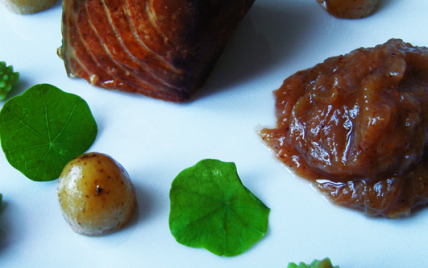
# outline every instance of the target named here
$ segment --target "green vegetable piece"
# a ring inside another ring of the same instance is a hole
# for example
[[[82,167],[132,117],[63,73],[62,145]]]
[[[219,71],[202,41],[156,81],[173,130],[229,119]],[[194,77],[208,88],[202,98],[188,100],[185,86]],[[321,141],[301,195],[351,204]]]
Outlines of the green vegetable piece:
[[[178,242],[184,245],[197,248],[204,248],[219,256],[234,256],[242,253],[265,235],[268,225],[268,217],[270,209],[266,206],[244,186],[238,176],[235,164],[223,162],[217,160],[207,159],[199,162],[194,166],[186,169],[179,173],[172,183],[170,194],[171,209],[169,219],[169,225],[172,234]]]
[[[7,66],[5,62],[1,61],[0,62],[0,100],[4,100],[12,88],[12,86],[16,84],[19,78],[19,73],[17,72],[13,72],[13,66]]]
[[[301,262],[298,265],[294,263],[289,263],[287,267],[288,268],[341,268],[338,266],[333,266],[329,258],[325,258],[325,259],[320,261],[318,260],[314,260],[311,264],[307,265],[305,263]]]
[[[64,92],[50,84],[40,84],[32,87],[19,96],[12,98],[5,103],[0,113],[0,128],[1,146],[10,164],[30,179],[36,181],[49,181],[58,178],[64,166],[73,158],[85,152],[93,143],[97,134],[97,125],[86,102],[78,96]]]

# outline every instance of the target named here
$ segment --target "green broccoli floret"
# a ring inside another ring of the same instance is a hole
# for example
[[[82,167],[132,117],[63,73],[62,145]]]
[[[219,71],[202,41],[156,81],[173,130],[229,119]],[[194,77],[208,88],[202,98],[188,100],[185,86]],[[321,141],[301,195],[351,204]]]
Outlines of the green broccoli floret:
[[[325,258],[325,259],[320,261],[318,260],[314,260],[311,264],[307,265],[305,263],[301,262],[298,265],[294,263],[289,263],[287,267],[288,268],[341,268],[338,266],[333,266],[329,258]]]
[[[11,89],[13,85],[17,83],[19,77],[19,73],[17,72],[13,72],[13,66],[7,66],[5,62],[0,61],[0,100],[4,100]]]

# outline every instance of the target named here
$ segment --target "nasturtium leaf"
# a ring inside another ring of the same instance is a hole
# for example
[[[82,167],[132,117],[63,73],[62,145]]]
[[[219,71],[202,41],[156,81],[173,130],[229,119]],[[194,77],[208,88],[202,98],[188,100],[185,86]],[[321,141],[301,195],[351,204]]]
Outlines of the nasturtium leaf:
[[[178,242],[184,245],[197,248],[204,248],[219,256],[234,256],[242,253],[265,235],[268,225],[268,217],[270,210],[243,185],[237,173],[235,164],[211,159],[207,159],[199,162],[194,166],[186,169],[179,173],[172,183],[170,194],[170,207],[169,226],[172,234]]]
[[[48,181],[58,178],[64,166],[73,158],[85,152],[93,143],[97,134],[97,125],[87,103],[80,97],[63,91],[49,84],[41,84],[31,87],[19,96],[12,98],[5,103],[0,113],[0,129],[1,145],[8,161],[11,165],[33,181]]]

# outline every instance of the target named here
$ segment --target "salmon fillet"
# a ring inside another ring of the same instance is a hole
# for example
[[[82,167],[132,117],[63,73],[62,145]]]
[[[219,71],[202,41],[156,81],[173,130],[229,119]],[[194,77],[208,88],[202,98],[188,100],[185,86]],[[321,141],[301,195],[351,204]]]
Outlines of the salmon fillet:
[[[62,28],[63,42],[57,53],[64,61],[68,77],[81,77],[93,85],[108,89],[140,93],[150,97],[175,102],[182,102],[188,100],[193,92],[203,85],[236,27],[251,7],[255,0],[63,0]]]

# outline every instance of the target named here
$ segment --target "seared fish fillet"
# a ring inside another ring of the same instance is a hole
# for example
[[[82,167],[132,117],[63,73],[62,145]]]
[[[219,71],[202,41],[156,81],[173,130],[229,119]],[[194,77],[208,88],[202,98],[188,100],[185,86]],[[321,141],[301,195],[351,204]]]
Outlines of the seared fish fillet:
[[[63,42],[57,53],[63,59],[69,77],[82,77],[93,85],[108,89],[139,93],[155,98],[176,102],[186,101],[196,89],[202,86],[236,27],[252,5],[255,0],[63,0],[62,30]]]

